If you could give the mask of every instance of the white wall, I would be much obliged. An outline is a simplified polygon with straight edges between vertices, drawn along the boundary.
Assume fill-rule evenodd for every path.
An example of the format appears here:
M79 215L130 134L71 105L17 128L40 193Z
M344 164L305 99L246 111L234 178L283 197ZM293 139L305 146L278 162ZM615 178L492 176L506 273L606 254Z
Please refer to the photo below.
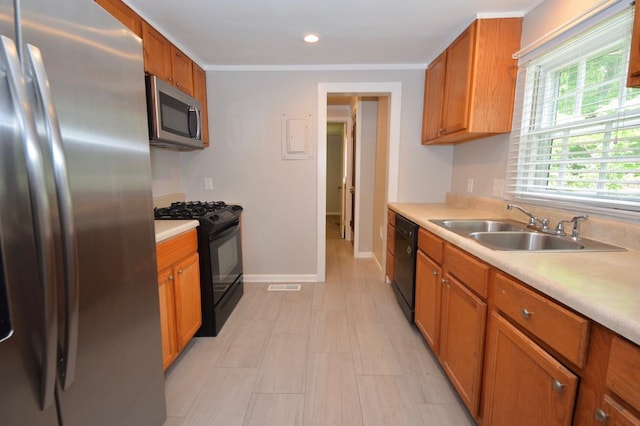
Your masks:
M386 96L378 98L377 137L375 160L375 177L373 207L373 225L371 230L373 243L373 256L381 267L385 264L384 254L386 247L386 233L387 213L385 208L387 199L387 181L389 153L389 116L390 98Z
M152 155L154 186L154 196L176 191L166 180L170 173L164 170L164 166L172 167L179 158L181 188L189 199L223 200L242 204L245 209L243 217L244 265L248 279L271 280L314 280L316 273L317 170L315 150L318 82L400 82L402 86L402 109L398 200L402 202L423 201L443 201L450 185L452 147L425 147L420 145L424 75L424 70L378 71L207 71L207 80L211 147L202 151L179 153L168 152L164 155ZM281 160L281 115L311 115L311 138L314 152L312 160ZM213 177L214 191L205 191L202 180L206 177Z
M506 166L509 142L509 134L500 135L456 145L454 149L452 169L452 182L451 191L460 194L467 194L467 180L471 178L474 182L473 195L492 197L493 179L504 179L506 172ZM526 46L544 35L596 5L601 0L546 0L527 14L524 18L521 46Z
M357 131L359 135L355 138L361 142L356 149L356 166L360 168L356 172L359 177L359 186L356 186L356 191L359 195L359 204L356 213L358 217L357 229L359 245L357 255L369 257L373 251L372 229L373 229L374 191L376 169L375 158L376 152L377 134L378 100L362 100L358 102L357 117Z

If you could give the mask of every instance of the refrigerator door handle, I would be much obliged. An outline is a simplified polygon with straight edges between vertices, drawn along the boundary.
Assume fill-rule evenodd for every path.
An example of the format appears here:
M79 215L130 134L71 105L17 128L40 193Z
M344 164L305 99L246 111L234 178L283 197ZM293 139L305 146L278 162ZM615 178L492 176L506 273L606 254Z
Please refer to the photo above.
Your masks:
M64 390L68 389L74 381L78 341L79 303L78 257L76 226L74 219L71 192L67 170L67 165L57 113L54 102L40 49L27 43L27 56L35 86L36 95L40 102L44 118L47 137L46 144L50 151L59 212L62 241L62 249L64 260L64 296L66 308L64 315L64 346L59 361L62 386Z
M16 120L21 134L25 157L37 250L39 271L42 288L42 344L40 402L42 409L48 408L53 403L56 383L57 333L57 309L55 251L52 217L46 186L44 162L38 138L33 111L27 90L25 79L15 43L8 37L0 35L0 60L3 61Z

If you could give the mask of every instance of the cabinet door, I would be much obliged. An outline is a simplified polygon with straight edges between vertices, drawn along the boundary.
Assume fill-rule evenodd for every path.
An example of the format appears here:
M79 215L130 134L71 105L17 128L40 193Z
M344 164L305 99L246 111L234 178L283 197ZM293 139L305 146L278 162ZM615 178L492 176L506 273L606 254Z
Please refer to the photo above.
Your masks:
M193 77L194 97L200 101L202 106L202 112L201 116L202 122L202 140L205 147L209 146L208 112L206 84L206 75L204 70L194 63L193 66Z
M418 328L433 351L437 356L439 347L440 323L440 312L442 288L441 280L442 274L441 268L421 251L419 250L417 254L416 275L415 323Z
M194 335L202 324L200 282L199 272L198 253L194 254L185 259L174 267L174 272L176 277L175 288L175 303L178 350L182 349Z
M171 64L171 53L172 46L170 42L152 27L145 22L142 22L142 38L143 44L144 66L145 71L149 74L157 76L166 81L173 83L172 79Z
M160 303L160 318L162 345L163 368L166 370L177 356L178 352L176 337L175 304L174 283L173 268L168 268L158 272L159 305Z
M471 83L473 59L473 45L475 37L475 30L477 25L474 21L447 49L446 64L446 73L444 91L443 111L442 126L444 135L466 129L468 125L469 107L469 101L471 93Z
M172 45L171 48L171 61L173 85L177 88L192 96L194 95L193 74L193 63L189 57L188 57L178 49Z
M487 308L485 303L462 284L450 275L445 272L442 299L441 331L440 344L440 361L444 369L461 398L474 418L478 418L478 410L484 343L486 314Z
M487 345L487 368L485 373L484 414L484 425L503 425L510 424L522 426L552 425L571 425L578 380L576 376L502 317L494 311L491 315L489 327L489 337Z
M442 127L442 114L445 72L446 50L431 63L426 71L423 116L422 139L423 144L440 136L440 131Z
M141 37L142 35L142 19L131 9L120 0L94 0L114 17L137 35Z
M599 423L609 426L640 426L640 420L627 410L615 401L609 395L605 395L603 400L602 409L596 413L596 418Z

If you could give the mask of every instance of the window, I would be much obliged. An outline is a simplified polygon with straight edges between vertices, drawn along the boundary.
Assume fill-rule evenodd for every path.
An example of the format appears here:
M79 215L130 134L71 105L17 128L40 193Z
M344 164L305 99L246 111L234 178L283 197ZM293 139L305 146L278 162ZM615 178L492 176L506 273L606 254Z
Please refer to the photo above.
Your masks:
M626 88L626 80L633 16L632 10L627 10L569 39L558 46L520 63L517 86L516 111L507 172L508 194L510 198L541 202L551 202L585 210L585 206L598 208L640 211L640 89Z

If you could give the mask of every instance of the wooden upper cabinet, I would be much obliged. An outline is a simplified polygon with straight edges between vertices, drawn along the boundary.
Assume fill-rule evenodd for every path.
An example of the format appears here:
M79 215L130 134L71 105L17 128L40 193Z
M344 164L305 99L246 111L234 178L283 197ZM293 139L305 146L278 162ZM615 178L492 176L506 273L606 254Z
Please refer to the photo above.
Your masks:
M442 111L444 88L444 75L446 56L446 51L439 55L429 66L426 71L425 82L424 107L424 115L422 131L422 142L425 143L435 139L440 135L442 122Z
M194 97L200 101L202 106L202 140L205 147L209 146L208 112L206 84L206 75L205 71L193 62L193 81Z
M143 21L142 26L142 32L144 63L145 72L151 75L155 75L188 94L193 96L194 92L193 79L193 64L192 60L179 50L168 40L154 28L147 23Z
M471 81L474 50L471 48L476 40L477 22L466 29L447 49L445 82L442 109L442 133L449 134L466 129L468 125L469 101L471 94Z
M171 49L172 84L177 88L192 96L194 95L193 68L193 63L191 59L174 46L172 44Z
M140 37L142 37L142 20L136 13L120 0L94 0L114 17L133 32Z
M636 1L635 4L635 12L630 53L627 86L632 87L640 87L640 2Z
M456 143L511 131L516 81L517 63L511 56L519 49L522 23L521 18L477 19L455 39L444 52L430 64L426 75L423 120L423 144Z
M144 68L146 73L160 77L160 78L173 84L172 71L172 44L154 28L145 22L142 22L142 29L143 50L144 58Z

